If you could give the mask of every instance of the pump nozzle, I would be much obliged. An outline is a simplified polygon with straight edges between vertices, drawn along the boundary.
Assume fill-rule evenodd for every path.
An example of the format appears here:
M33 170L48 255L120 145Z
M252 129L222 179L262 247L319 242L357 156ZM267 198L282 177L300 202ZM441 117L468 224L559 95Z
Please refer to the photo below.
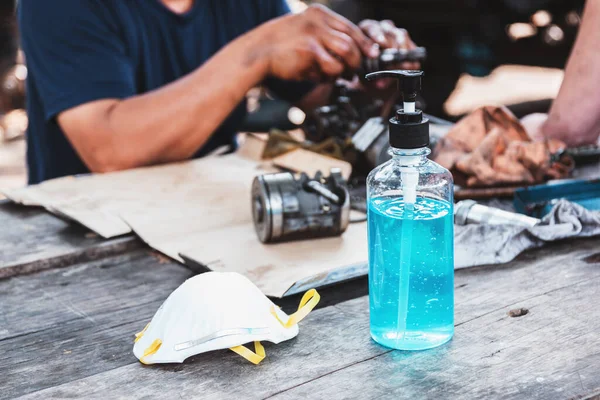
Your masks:
M397 112L395 117L390 120L390 145L395 148L408 149L414 149L429 146L429 129L428 120L423 118L422 110L416 109L416 100L418 92L421 90L421 82L423 75L423 71L411 70L391 70L376 72L366 75L366 79L370 81L382 78L392 78L397 80L399 89L402 94L404 103L403 108Z
M404 103L404 108L405 112L415 112L415 104L418 92L421 90L421 79L423 75L423 71L407 70L392 70L388 71L382 71L371 73L366 75L366 79L370 81L382 78L392 78L398 80L398 87L402 94Z

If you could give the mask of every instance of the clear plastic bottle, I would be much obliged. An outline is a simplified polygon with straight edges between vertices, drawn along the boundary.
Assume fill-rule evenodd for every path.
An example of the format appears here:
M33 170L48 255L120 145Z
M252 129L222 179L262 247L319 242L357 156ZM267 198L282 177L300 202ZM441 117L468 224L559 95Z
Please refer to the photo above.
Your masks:
M438 346L450 340L454 331L453 195L453 180L450 172L427 158L429 138L428 122L410 101L416 99L416 90L420 88L421 71L388 71L370 75L373 79L382 76L402 79L401 84L405 101L404 106L390 122L390 142L392 159L373 170L367 178L370 320L371 335L376 342L388 347L404 350L422 350Z

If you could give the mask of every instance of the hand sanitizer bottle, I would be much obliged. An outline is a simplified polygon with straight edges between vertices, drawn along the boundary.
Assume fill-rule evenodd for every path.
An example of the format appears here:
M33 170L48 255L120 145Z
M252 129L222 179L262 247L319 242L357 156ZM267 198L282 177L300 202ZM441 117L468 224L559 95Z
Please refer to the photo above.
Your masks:
M403 350L421 350L436 347L450 340L454 331L453 193L453 180L450 172L427 158L429 154L429 126L421 111L415 107L417 93L421 87L422 71L397 70L377 72L367 75L367 79L390 78L398 79L405 106L389 121L389 137L392 159L374 169L367 179L369 267L370 328L372 339L387 347Z

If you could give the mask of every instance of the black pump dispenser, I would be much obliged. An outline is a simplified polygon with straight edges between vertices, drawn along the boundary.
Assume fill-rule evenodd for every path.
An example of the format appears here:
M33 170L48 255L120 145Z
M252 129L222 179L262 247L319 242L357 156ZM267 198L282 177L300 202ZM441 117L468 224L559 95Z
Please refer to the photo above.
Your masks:
M403 70L389 70L376 72L366 75L366 79L370 81L382 78L393 78L398 80L398 87L402 94L404 103L404 108L397 111L396 115L389 120L389 142L391 147L402 149L415 149L429 146L429 120L423 117L423 112L415 107L417 94L421 89L421 79L423 75L423 71Z

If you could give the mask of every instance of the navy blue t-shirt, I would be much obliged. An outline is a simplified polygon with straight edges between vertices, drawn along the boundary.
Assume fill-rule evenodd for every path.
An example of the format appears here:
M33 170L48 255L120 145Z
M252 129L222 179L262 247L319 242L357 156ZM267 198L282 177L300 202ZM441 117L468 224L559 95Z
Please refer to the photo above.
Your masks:
M191 10L184 14L177 14L171 11L158 0L19 0L19 21L22 40L29 72L27 84L27 105L29 118L27 159L30 183L37 183L50 178L89 172L57 123L57 115L63 111L91 101L108 98L126 98L159 88L193 71L225 45L240 35L271 19L290 12L284 0L196 0ZM196 155L201 156L224 144L231 144L239 124L244 118L246 109L244 101L233 112ZM276 94L290 101L297 101L312 88L309 84L268 79L267 86Z

